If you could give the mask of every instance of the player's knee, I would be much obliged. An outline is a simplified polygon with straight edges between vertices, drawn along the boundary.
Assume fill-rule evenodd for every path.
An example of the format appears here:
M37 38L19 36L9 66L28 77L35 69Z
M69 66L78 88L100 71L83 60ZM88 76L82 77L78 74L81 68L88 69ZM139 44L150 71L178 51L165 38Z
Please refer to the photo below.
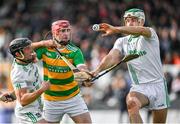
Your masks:
M139 110L141 106L141 104L139 100L135 97L131 97L127 99L127 108L129 113L135 113L139 112Z

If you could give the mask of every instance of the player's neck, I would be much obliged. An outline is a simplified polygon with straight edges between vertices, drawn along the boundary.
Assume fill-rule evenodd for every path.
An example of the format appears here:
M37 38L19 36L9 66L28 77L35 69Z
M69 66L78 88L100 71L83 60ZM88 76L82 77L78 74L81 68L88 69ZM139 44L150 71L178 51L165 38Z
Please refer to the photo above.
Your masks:
M57 47L59 49L63 49L67 46L66 45L62 45L58 44Z
M29 64L20 60L16 59L15 61L17 61L15 62L21 65L25 65Z

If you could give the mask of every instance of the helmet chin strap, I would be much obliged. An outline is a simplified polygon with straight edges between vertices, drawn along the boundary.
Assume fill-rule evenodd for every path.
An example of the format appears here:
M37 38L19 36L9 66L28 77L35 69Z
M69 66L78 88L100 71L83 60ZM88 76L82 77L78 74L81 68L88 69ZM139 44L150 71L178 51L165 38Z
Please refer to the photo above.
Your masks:
M21 57L16 56L15 58L19 60L21 60L25 58L23 53L21 52L23 51L19 51L19 52L21 56Z
M24 60L16 58L17 59L20 61L21 61L27 64L33 62L33 60Z
M23 51L18 52L20 53L21 57L16 57L18 56L14 57L20 61L27 63L27 64L32 62L34 60L28 59L30 60L22 60L25 58L23 53L21 52Z

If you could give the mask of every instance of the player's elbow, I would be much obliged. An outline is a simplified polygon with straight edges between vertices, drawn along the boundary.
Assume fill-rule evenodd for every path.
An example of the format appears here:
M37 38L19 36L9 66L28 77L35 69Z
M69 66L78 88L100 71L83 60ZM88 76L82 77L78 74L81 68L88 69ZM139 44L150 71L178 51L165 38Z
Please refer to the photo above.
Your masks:
M29 104L28 102L24 100L20 100L21 107L22 105L23 107Z
M140 27L140 34L148 38L152 37L151 36L151 32L149 28L145 27Z
M22 102L20 102L21 106L23 107L29 104Z
M23 107L31 103L33 101L31 101L25 97L22 97L19 101L20 103Z

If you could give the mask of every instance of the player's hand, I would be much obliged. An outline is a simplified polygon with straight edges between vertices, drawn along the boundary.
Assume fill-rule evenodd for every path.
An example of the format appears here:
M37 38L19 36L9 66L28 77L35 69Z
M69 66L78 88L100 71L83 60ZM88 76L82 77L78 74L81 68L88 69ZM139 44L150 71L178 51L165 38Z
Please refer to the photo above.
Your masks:
M74 77L75 81L82 82L91 80L92 76L91 73L90 73L86 71L82 71L74 73Z
M16 98L12 97L14 96L12 95L11 94L7 92L8 93L2 93L0 96L0 100L7 103L10 102L14 101Z
M97 76L99 72L97 71L92 71L89 73L93 76L91 77L96 77Z
M91 80L94 76L90 73L91 72L85 71L89 76L89 78L83 82L82 81L82 86L86 87L90 87L95 83L91 82Z
M45 91L49 89L50 87L50 82L48 81L44 81L46 82L42 82L41 87L42 90Z
M101 35L103 36L106 36L114 34L116 32L116 28L113 26L106 23L101 23L100 25L99 23L100 28L101 29L97 30L105 33Z
M42 42L44 47L53 47L51 48L56 47L57 47L57 46L54 40L42 40L44 41L40 41Z
M84 81L84 83L83 81L81 85L85 87L91 87L94 83L90 81Z
M90 72L83 70L82 72L82 70L79 72L74 73L74 77L75 81L79 82L79 84L80 86L89 87L93 85L93 81L92 83L91 80L93 77L93 76Z

